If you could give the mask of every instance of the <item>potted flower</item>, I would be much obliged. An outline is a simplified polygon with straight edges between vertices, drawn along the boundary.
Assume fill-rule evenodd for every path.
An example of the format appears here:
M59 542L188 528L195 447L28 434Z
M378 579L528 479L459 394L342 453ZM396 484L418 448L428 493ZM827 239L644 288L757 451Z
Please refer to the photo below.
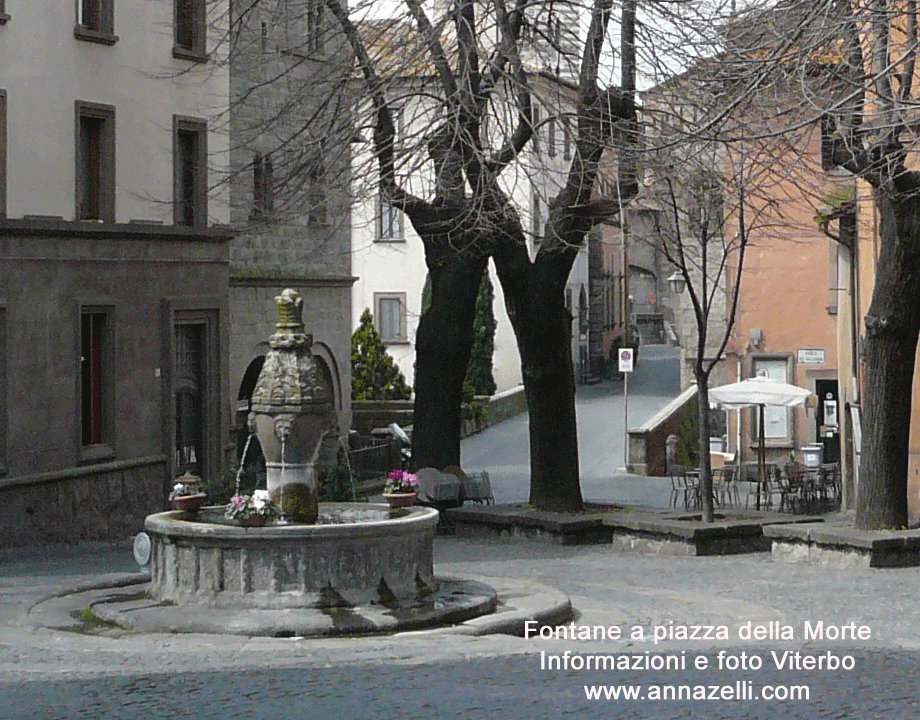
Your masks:
M230 500L224 515L229 519L235 520L242 526L263 526L267 520L278 517L280 513L277 506L271 501L269 492L265 490L256 490L250 495L235 494Z
M414 504L417 496L419 481L417 475L401 470L393 470L387 477L383 493L391 508L406 507Z
M169 501L174 509L191 512L196 511L202 507L208 496L200 490L200 479L187 473L178 478L172 490L169 495Z

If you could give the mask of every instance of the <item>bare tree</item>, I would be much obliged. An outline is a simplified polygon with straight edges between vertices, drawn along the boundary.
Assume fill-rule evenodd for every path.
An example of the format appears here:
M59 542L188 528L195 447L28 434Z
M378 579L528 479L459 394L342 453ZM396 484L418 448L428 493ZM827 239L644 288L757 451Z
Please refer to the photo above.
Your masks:
M916 278L920 268L920 176L911 157L916 147L918 20L915 0L894 3L888 0L788 0L778 3L756 3L737 21L729 55L735 79L728 106L736 111L767 95L784 100L771 105L768 118L752 134L792 134L821 125L825 135L822 151L826 167L838 166L866 185L877 215L878 256L872 299L864 320L865 337L861 340L863 435L860 475L856 503L856 525L862 528L905 527L908 521L907 488L912 386L920 322L916 309L920 294ZM856 206L868 207L857 198Z
M494 258L519 348L530 417L532 475L530 501L537 507L568 510L581 508L574 401L574 370L571 355L571 315L565 304L565 282L590 229L613 210L609 199L596 200L593 190L604 151L616 136L635 139L635 62L631 22L636 4L627 2L621 56L625 80L619 85L601 88L603 49L613 8L612 0L599 0L592 6L584 40L577 41L577 29L563 24L556 12L568 3L517 3L459 1L451 4L446 15L431 18L417 0L405 0L409 23L389 25L390 43L373 43L337 0L327 2L349 40L374 111L374 151L381 190L388 203L405 213L424 243L432 285L432 307L422 318L417 341L417 393L416 440L428 461L429 433L456 435L453 422L445 425L446 407L457 408L471 340L470 331L478 281L488 256ZM527 165L543 126L557 122L572 135L570 165L558 176L539 246L535 248L521 218L532 213L516 205L516 190L542 168ZM425 152L410 159L396 144L391 93L395 75L431 76L416 92L429 100L427 122L417 149ZM525 65L535 38L556 54L554 73ZM406 168L434 177L427 194L412 191ZM627 193L635 191L635 172L626 176ZM426 403L441 416L426 415L421 405ZM562 71L568 67L577 68L569 80ZM392 58L393 46L399 46L399 62ZM438 465L451 459L452 447Z

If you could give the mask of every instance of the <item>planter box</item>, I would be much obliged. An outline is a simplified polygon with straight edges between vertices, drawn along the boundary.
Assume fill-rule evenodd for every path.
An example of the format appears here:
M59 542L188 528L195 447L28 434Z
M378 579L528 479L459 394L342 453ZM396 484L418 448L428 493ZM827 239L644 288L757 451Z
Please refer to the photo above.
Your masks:
M771 551L772 541L764 536L764 528L781 523L813 523L822 521L819 517L801 516L792 520L786 515L739 511L726 513L716 522L711 524L701 523L693 513L655 510L639 507L590 505L583 514L543 512L521 505L501 505L464 507L446 511L459 537L508 538L528 539L563 545L594 544L610 544L620 551L653 554L686 555L718 555Z
M844 567L885 568L920 566L920 530L888 531L863 531L848 527L826 525L814 526L776 525L767 529L764 534L772 543L772 553L775 561L790 563L811 563Z

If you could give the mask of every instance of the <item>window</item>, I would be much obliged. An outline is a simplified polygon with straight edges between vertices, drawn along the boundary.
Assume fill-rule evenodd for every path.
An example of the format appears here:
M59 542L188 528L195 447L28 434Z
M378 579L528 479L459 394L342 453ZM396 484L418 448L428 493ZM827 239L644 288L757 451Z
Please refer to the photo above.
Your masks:
M764 410L764 438L768 441L780 442L792 440L792 430L790 420L790 410L784 407L766 406ZM789 382L789 358L755 358L753 362L754 376L764 376L782 382ZM755 411L755 432L759 434L757 415Z
M832 117L826 115L821 118L820 129L821 161L823 170L827 171L836 167L835 158L836 153L843 145L843 140L837 133L836 123Z
M533 134L531 142L533 151L536 155L540 153L540 144L539 140L540 124L540 110L539 106L532 102L532 122Z
M204 121L174 116L174 224L198 228L207 224L207 127Z
M323 155L322 150L314 150L309 153L303 168L306 177L307 187L306 207L308 225L313 226L325 225L327 221L327 205L328 199L325 168L322 159Z
M111 106L77 101L76 106L76 215L78 220L92 220L106 222L115 222L115 109Z
M381 199L379 205L380 210L379 215L379 221L378 236L381 241L401 241L404 239L403 234L403 216L402 212L392 206L386 201Z
M548 121L548 137L547 141L548 153L550 157L556 157L556 119L551 117Z
M395 293L393 294L375 294L376 314L378 331L384 343L403 343L407 341L405 325L405 293Z
M307 10L307 40L308 50L315 53L322 53L324 50L324 35L323 24L324 0L309 0Z
M197 61L207 61L206 48L206 27L205 0L175 0L174 33L174 41L173 56L182 59Z
M570 123L567 117L562 119L563 135L563 159L567 160L571 159L571 152L572 136Z
M0 89L0 219L6 218L6 189L7 167L7 96L5 90ZM2 0L0 0L0 9L2 9Z
M95 459L111 455L111 410L112 374L113 364L111 356L111 309L102 307L82 307L80 314L80 442L82 459Z
M81 40L111 45L119 40L114 34L114 0L77 0L77 21L74 30L75 37Z
M175 353L175 471L178 476L187 472L202 476L204 453L204 430L205 420L204 403L206 391L204 352L206 325L196 324L176 324L174 329Z
M535 245L539 245L542 242L545 229L544 224L545 223L542 207L543 202L540 194L536 187L532 187L531 215L531 232Z
M274 210L273 166L271 156L267 154L256 153L253 162L253 205L250 219L263 219L269 217Z

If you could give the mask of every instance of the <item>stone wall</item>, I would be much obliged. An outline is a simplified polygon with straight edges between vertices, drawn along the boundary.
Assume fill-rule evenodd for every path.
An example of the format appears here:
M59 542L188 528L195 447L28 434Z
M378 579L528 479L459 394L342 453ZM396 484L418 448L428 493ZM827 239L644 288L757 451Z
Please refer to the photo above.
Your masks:
M640 427L629 429L629 457L627 463L628 471L643 475L656 476L665 476L667 472L666 441L669 435L678 434L685 421L693 417L697 412L697 386L691 386Z
M167 472L165 456L148 457L33 475L0 479L0 547L124 539L142 531L146 515L165 509L167 496Z

